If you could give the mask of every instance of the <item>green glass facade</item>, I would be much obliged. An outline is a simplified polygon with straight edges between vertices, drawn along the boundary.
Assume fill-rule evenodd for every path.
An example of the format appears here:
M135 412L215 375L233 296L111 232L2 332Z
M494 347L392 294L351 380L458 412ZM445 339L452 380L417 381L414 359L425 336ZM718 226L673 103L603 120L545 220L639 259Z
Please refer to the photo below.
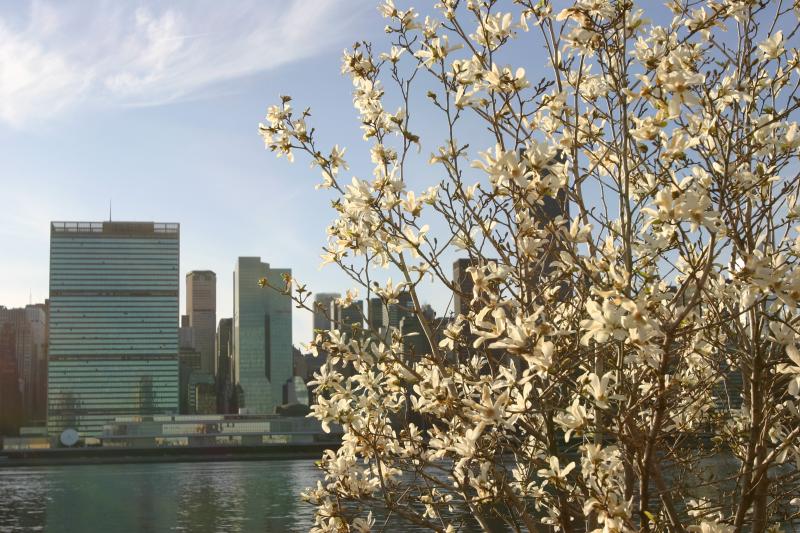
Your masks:
M147 222L52 222L51 227L50 268L50 310L48 384L48 433L57 434L67 427L74 427L83 436L100 436L104 425L118 416L172 414L178 411L178 371L179 225Z
M269 264L262 263L259 257L239 257L234 274L234 312L233 323L234 377L237 385L239 410L243 414L273 414L277 405L283 404L283 386L292 376L292 303L289 297L283 295L272 289L259 287L258 283L261 278L266 278L273 287L284 287L283 275L291 275L291 270L270 268Z

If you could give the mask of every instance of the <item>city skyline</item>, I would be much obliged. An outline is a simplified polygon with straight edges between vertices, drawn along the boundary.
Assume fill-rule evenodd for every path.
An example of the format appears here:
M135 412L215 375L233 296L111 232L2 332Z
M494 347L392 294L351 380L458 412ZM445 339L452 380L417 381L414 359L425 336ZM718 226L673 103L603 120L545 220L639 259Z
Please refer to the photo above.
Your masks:
M186 280L179 289L179 313L176 317L176 327L180 326L181 316L190 316L189 297L189 280L191 275L197 273L206 273L215 276L214 298L215 307L214 316L216 325L216 320L224 318L232 318L234 305L233 291L225 288L232 287L232 283L225 284L225 280L228 276L219 276L218 272L201 266L185 266L183 259L182 242L180 242L180 270L182 278ZM292 345L299 347L306 345L312 338L311 331L318 329L316 325L321 320L329 325L330 320L324 319L317 313L292 307ZM49 287L43 296L33 295L33 291L29 290L27 301L6 297L4 301L0 301L0 306L8 308L23 308L29 305L42 304L46 301ZM317 287L320 292L315 292L315 296L325 298L326 302L325 308L328 312L327 303L331 301L333 295L340 297L348 287L345 279L341 290L332 292L324 286ZM129 223L135 224L144 222L144 219L132 220L115 220L110 218L106 220L99 220L93 223L111 222L124 224ZM244 253L236 256L232 261L233 268L229 271L231 278L235 273L236 260L241 257L248 257ZM341 278L337 271L329 267L325 272L332 274L331 278ZM54 222L49 220L48 227ZM291 269L298 268L290 264ZM267 288L261 289L267 291L273 289ZM435 288L434 283L429 286ZM181 225L182 231L185 226ZM426 299L425 303L430 304Z
M352 100L352 82L340 72L342 50L360 39L381 39L384 20L371 0L324 0L309 15L296 2L237 3L237 9L222 9L210 2L195 2L192 6L143 2L137 9L97 3L94 10L78 9L73 4L42 1L32 5L0 5L0 31L10 36L7 57L17 60L13 50L36 50L33 58L20 58L20 70L44 92L27 95L56 109L47 115L47 129L20 87L0 100L0 141L6 148L0 187L15 202L0 212L0 249L5 252L0 271L2 306L19 307L46 299L49 226L51 220L173 220L182 224L180 279L193 270L208 270L217 273L217 318L232 317L232 276L237 256L260 256L267 262L289 266L298 280L315 293L344 293L353 286L349 277L333 265L320 269L327 228L335 216L327 192L312 194L319 175L303 163L288 165L267 153L256 129L269 105L288 93L301 105L314 108L321 142L348 147L349 176L368 177L372 169L368 147L363 146L357 111L345 103ZM77 98L62 102L54 88L46 60L67 65L86 62L97 67ZM160 54L162 64L131 61L130 72L118 72L108 63L125 54L124 36L146 56ZM269 27L293 28L279 35L288 51L279 62L250 51L269 44ZM292 340L297 347L310 342L313 313L294 308ZM440 316L451 303L446 287L424 281L421 288ZM99 32L106 20L119 32L103 39L110 49L100 52L84 46L93 37L75 38L83 32ZM428 173L421 161L408 181L412 187L428 182ZM219 68L220 55L238 58L230 72ZM416 115L420 133L431 127L425 114ZM181 286L180 314L187 314L184 290ZM323 23L335 12L335 32ZM91 17L76 34L76 24L84 15ZM397 272L378 270L380 276L397 279ZM422 147L422 157L437 149L433 144ZM170 69L187 74L183 80L169 75ZM120 80L138 81L121 91ZM317 80L326 79L326 91L318 91ZM221 34L232 38L216 49ZM313 32L313 43L302 37Z

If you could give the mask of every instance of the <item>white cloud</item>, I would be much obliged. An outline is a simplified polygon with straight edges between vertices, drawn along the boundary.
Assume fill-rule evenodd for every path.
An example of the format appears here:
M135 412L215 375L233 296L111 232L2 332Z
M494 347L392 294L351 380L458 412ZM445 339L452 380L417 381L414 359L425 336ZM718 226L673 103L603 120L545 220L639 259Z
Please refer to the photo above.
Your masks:
M156 105L190 97L218 82L264 71L314 54L330 46L345 44L353 22L366 11L360 0L291 0L222 2L211 0L176 3L155 2L132 4L99 0L75 3L33 0L22 13L0 13L0 121L19 127L31 122L38 122L80 105Z

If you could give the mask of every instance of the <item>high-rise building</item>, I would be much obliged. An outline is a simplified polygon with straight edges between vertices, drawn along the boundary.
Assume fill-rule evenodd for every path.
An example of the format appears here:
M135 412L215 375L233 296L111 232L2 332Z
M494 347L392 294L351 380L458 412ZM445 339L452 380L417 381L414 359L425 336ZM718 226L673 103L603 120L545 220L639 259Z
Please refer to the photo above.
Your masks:
M340 294L336 293L319 293L314 296L313 313L313 324L312 341L317 331L318 330L326 331L331 329L331 325L330 306L332 301L340 297Z
M170 222L51 222L49 352L48 377L48 432L54 435L69 427L75 428L84 436L99 436L104 424L119 416L174 414L178 409L178 363L179 225Z
M194 348L201 354L201 371L214 377L215 365L216 302L216 274L211 271L192 271L186 274L186 312L189 318L189 326L193 329L194 341Z
M22 398L16 352L16 330L11 322L0 321L0 435L14 435L23 423Z
M219 320L216 337L216 349L217 359L215 372L218 376L223 373L223 367L228 366L226 360L231 357L233 352L232 345L232 336L233 322L232 318L224 318Z
M385 306L381 298L377 297L369 298L368 305L368 313L367 317L369 329L375 332L380 333L386 325L384 322L384 312Z
M260 257L239 257L234 274L234 311L233 324L234 376L237 390L239 411L243 414L271 414L282 401L284 384L292 377L292 303L290 298L270 288L261 288L258 281L264 277L272 286L279 287L284 286L283 275L291 275L291 270L270 268L269 264L261 262Z
M406 291L399 294L397 299L398 303L393 303L383 307L383 323L385 327L399 328L402 320L405 317L414 315L414 307L413 300L410 293Z
M26 424L43 423L45 418L46 384L44 380L46 375L46 312L44 304L36 304L20 308L10 309L0 306L0 327L5 327L4 358L13 358L17 376L17 382L20 395L20 419Z
M344 332L351 332L354 327L363 327L364 318L363 311L363 301L359 300L351 303L347 306L343 306L332 300L330 304L331 329L337 329Z
M189 315L182 315L181 318L179 332L178 356L179 366L179 410L180 414L197 414L193 409L194 403L193 401L194 391L193 377L196 382L197 374L202 373L200 369L201 365L201 354L195 347L195 339L194 330L189 324Z
M460 258L455 261L453 265L454 302L454 311L455 315L461 314L466 316L469 312L472 298L474 283L473 279L467 269L476 262L466 258Z
M233 322L232 318L225 318L219 320L216 337L216 351L217 357L215 371L216 378L217 404L218 413L226 414L231 412L231 401L233 396L234 384L232 379L233 375L233 366L232 361L233 349L232 345L233 335Z
M410 315L402 318L399 328L403 337L403 344L407 354L416 356L417 357L431 353L431 346L425 333L421 323L419 317L415 315Z

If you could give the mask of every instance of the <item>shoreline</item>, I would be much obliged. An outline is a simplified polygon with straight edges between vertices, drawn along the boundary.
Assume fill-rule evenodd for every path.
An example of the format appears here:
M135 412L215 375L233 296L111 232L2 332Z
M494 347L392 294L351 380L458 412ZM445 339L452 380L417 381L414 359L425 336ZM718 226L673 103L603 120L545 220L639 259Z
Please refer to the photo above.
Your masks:
M0 452L0 469L17 467L146 463L212 462L229 461L259 461L289 459L319 459L325 450L338 448L339 442L330 443L298 444L277 444L253 446L219 447L175 447L153 448L67 448L32 450L8 450Z

